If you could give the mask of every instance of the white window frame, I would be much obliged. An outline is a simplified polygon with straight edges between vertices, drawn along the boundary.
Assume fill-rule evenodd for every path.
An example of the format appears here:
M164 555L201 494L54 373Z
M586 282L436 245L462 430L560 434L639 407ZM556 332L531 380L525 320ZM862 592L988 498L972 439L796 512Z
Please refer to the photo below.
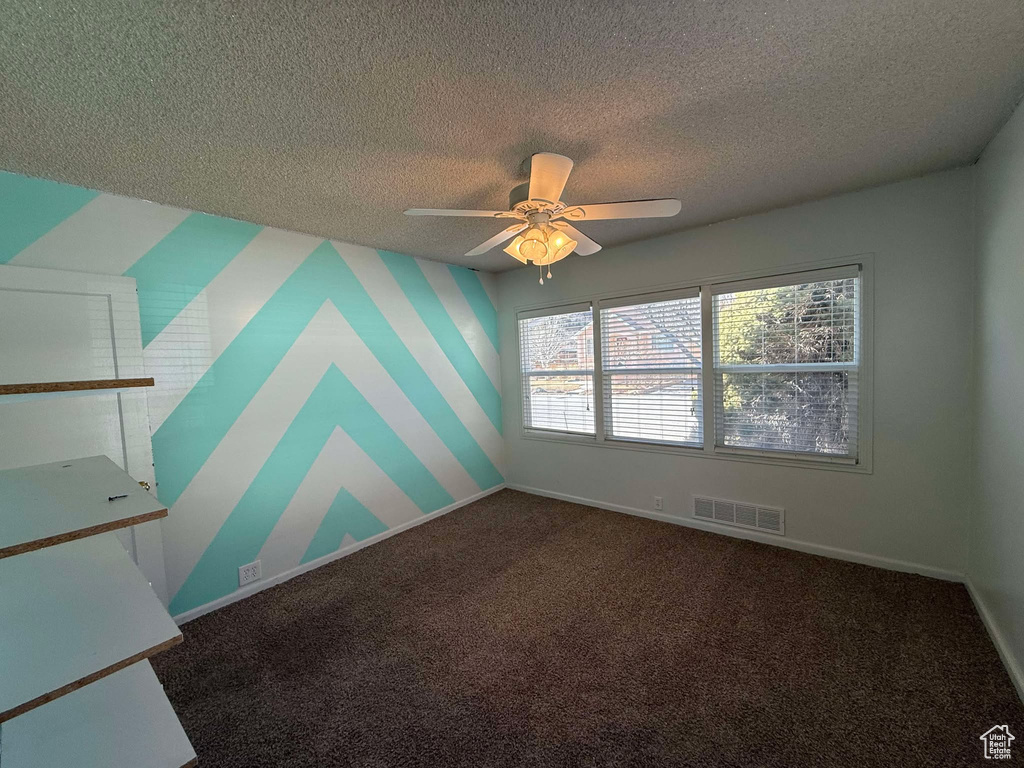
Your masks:
M598 324L595 310L590 301L545 307L516 313L516 353L519 367L521 404L520 425L525 432L534 433L538 435L564 436L571 439L580 438L587 440L593 440L595 436L587 433L526 426L526 414L530 411L529 376L568 376L577 377L590 376L594 402L595 434L598 429L597 420L601 415L598 404L598 387L597 363L598 353L596 349ZM520 321L537 317L575 313L584 311L591 311L594 335L594 369L546 370L524 374L522 367L522 358L520 342Z
M870 474L873 470L873 348L874 254L866 254L787 265L747 272L705 276L656 288L646 287L567 298L557 303L523 305L515 308L517 364L520 368L520 436L525 439L550 441L617 450L634 450L710 459ZM712 323L712 295L730 283L743 283L756 278L767 278L772 281L793 275L797 282L803 273L857 265L860 269L858 341L859 349L857 422L858 426L857 457L853 458L806 453L791 453L716 446L714 342ZM695 447L628 439L605 437L604 430L605 383L602 368L600 309L668 299L686 295L699 289L701 299L702 339L702 361L703 447ZM566 433L526 427L525 420L527 402L522 379L519 319L566 311L578 311L589 307L593 313L594 347L594 400L595 434Z
M862 282L858 289L858 298L861 302L855 314L855 346L858 361L850 363L785 364L767 365L720 365L714 357L714 338L710 338L711 365L706 367L704 380L706 386L710 379L713 410L717 405L719 393L718 376L725 373L794 372L811 371L818 372L841 371L854 371L859 379L861 368L860 359L862 299L859 295L864 287ZM803 283L819 282L853 277L862 278L860 265L852 264L845 266L823 268L713 284L707 292L712 303L715 296L730 293L796 285ZM710 436L713 450L717 453L759 457L776 457L791 460L806 460L824 463L853 466L858 463L859 453L853 457L797 451L770 450L721 445L717 443L718 422L712 421L716 433ZM711 330L714 334L712 306ZM702 339L702 348L707 348Z
M600 314L602 310L688 298L699 298L700 290L698 286L663 291L635 294L599 299L594 304L595 328L595 368L601 371L600 378L595 374L595 393L601 392L601 407L599 412L595 401L595 416L601 416L601 424L598 434L601 441L608 443L620 443L662 446L674 448L694 449L698 446L637 438L618 437L605 434L604 408L606 403L611 403L611 375L605 378L603 366L603 337L597 336L600 329ZM647 374L670 374L689 371L702 371L704 362L703 333L702 329L701 366L673 366L662 368L649 367L615 368L614 375ZM701 393L702 403L705 396L703 376L701 382ZM702 413L701 419L702 435L705 425ZM601 344L600 354L596 349Z

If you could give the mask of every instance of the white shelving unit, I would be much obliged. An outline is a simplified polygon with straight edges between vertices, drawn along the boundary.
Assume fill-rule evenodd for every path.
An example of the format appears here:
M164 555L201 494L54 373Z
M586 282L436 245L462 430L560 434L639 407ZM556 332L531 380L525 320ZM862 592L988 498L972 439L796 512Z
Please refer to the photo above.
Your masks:
M4 616L0 635L0 723L180 642L182 635L116 537L110 533L74 541L0 561L0 616Z
M136 525L167 516L167 509L105 455L0 471L0 499L4 499L4 508L0 515L0 559L72 540Z
M4 726L0 745L3 768L54 768L58 766L102 767L111 766L130 766L134 768L182 768L196 765L196 756L149 663L142 661L15 719Z
M181 642L182 635L148 583L112 531L167 515L167 510L108 458L95 457L0 472L0 768L18 768L73 765L85 768L180 768L195 764L195 754L146 658Z

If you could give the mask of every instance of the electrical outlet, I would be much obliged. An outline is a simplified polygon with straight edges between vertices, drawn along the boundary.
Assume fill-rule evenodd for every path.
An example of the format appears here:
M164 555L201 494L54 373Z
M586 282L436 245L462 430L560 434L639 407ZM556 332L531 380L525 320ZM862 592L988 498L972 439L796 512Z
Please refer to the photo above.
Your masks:
M663 497L659 496L654 496L654 511L663 511Z
M257 560L239 568L239 585L240 587L261 579L262 578L261 561Z

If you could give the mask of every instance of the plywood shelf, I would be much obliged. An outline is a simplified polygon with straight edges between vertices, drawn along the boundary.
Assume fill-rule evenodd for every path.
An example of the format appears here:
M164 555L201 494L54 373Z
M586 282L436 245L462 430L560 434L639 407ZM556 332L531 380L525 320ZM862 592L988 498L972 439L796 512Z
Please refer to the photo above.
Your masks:
M143 660L91 685L14 719L2 725L2 749L0 763L5 768L52 768L56 766L124 766L134 768L183 768L196 765L196 756L150 664Z
M81 538L132 526L167 516L167 509L105 455L0 471L0 548L0 559Z
M15 384L0 384L0 396L70 392L147 387L155 386L153 377L143 377L141 378L128 378L85 380L53 382L39 382Z
M0 560L0 723L8 721L179 643L183 636L114 534L107 533Z

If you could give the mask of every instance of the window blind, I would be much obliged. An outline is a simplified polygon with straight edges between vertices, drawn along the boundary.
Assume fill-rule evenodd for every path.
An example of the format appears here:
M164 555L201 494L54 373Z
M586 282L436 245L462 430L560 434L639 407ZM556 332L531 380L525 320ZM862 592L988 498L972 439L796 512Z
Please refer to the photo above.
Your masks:
M701 328L701 302L696 290L687 295L620 306L602 307L600 313L605 438L687 445L702 445Z
M573 308L566 311L548 310L549 314L519 317L519 333L525 427L534 429L591 435L595 435L594 396L594 343L592 310L588 305L585 309Z
M715 288L713 310L716 445L721 447L854 458L857 454L860 278L856 266L822 273L803 273L750 284L735 283Z

